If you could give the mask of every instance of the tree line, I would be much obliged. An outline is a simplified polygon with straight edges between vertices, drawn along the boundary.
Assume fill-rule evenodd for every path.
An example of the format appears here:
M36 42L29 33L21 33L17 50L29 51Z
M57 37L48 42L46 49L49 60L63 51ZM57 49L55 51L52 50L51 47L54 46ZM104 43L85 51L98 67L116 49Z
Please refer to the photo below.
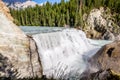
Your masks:
M91 9L96 8L102 7L101 6L110 8L110 9L112 12L112 14L116 14L115 19L116 17L116 22L119 22L120 18L120 0L70 0L66 2L64 0L60 0L62 1L60 3L56 3L52 4L53 3L48 2L42 6L37 5L34 7L30 7L23 9L16 10L14 9L10 9L11 15L13 16L14 20L14 21L17 25L28 26L61 26L68 25L72 27L78 26L82 26L84 25L83 22L84 24L82 17L84 13L89 13Z

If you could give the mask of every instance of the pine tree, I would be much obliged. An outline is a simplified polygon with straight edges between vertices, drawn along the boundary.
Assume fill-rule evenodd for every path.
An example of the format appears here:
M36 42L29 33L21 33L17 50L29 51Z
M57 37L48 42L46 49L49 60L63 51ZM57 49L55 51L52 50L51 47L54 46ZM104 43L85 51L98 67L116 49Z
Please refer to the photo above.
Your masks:
M116 22L117 24L120 20L120 18L118 17L120 13L120 0L70 0L67 2L64 1L66 0L61 0L61 2L60 3L56 3L52 4L48 2L42 6L35 5L37 6L35 7L30 7L23 9L18 10L10 9L11 15L13 16L14 20L14 21L17 25L21 25L36 26L63 26L65 24L75 27L73 26L81 26L81 28L84 24L83 25L83 21L82 17L84 13L89 13L91 9L95 8L99 8L101 6L107 7L111 9L113 15L113 13L115 14Z

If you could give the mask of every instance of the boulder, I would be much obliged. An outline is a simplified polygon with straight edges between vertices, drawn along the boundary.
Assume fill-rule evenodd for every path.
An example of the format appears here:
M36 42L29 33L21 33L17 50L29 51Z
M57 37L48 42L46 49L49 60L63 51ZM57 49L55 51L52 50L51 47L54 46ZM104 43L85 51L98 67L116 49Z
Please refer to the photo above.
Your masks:
M89 14L85 14L83 15L84 25L85 23L84 31L86 32L87 36L87 37L97 39L111 40L115 40L118 35L119 35L120 31L120 27L114 22L114 18L111 13L110 9L101 7L102 8L96 9L91 10Z
M101 70L97 72L93 73L92 72L89 76L85 76L80 79L81 80L120 80L120 77L112 72L110 69L106 69L108 70Z
M89 62L89 67L87 71L82 74L82 78L79 80L120 80L120 41L118 40L116 41L111 43L104 46L92 57L88 60Z
M119 74L120 74L120 41L117 41L113 42L104 46L93 56L92 60L94 60L94 62L100 64L98 65L94 64L99 68L100 71L100 69L104 70L111 69L114 73Z
M41 77L42 72L41 71L41 66L38 58L38 54L34 52L34 49L36 48L32 48L32 51L30 50L31 48L30 46L32 46L36 45L32 43L32 44L30 45L30 40L17 26L13 23L13 19L9 13L9 10L1 0L0 1L0 77L7 77L24 78L37 76Z

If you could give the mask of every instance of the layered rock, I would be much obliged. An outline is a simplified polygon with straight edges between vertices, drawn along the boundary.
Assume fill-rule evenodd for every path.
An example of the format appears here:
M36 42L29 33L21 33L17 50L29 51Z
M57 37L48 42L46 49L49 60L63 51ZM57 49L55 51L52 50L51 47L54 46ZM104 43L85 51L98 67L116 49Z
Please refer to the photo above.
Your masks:
M112 16L110 9L101 7L100 9L95 9L91 10L89 14L87 15L86 13L83 17L85 23L85 27L84 31L86 32L88 37L91 38L103 39L108 40L115 40L117 35L119 35L120 29L120 27L116 24L114 22L114 18Z
M29 39L12 21L13 20L10 14L9 15L9 10L4 4L1 0L0 3L0 60L1 58L0 63L0 77L14 77L18 78L31 77L37 76L41 77L42 72L41 71L41 65L39 63L38 57L37 53L34 52L34 50L35 48L32 49L33 51L29 50L31 49L30 47L30 41ZM32 43L31 46L36 45Z

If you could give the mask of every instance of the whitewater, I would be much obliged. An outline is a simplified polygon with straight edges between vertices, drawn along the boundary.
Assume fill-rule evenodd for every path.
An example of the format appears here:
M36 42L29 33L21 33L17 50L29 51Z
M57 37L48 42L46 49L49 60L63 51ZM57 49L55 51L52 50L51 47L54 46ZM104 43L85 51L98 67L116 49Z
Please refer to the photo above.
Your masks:
M88 39L83 31L74 29L65 29L60 31L48 33L42 33L33 35L33 39L34 39L37 45L38 49L39 55L41 62L43 70L43 76L44 74L47 78L62 79L80 79L81 76L86 70L95 72L99 70L96 68L91 68L88 61L101 47L102 46L108 43L109 43L109 41L103 42L101 45L100 41L96 41L94 40ZM93 70L88 70L91 69ZM100 46L99 44L100 42Z

